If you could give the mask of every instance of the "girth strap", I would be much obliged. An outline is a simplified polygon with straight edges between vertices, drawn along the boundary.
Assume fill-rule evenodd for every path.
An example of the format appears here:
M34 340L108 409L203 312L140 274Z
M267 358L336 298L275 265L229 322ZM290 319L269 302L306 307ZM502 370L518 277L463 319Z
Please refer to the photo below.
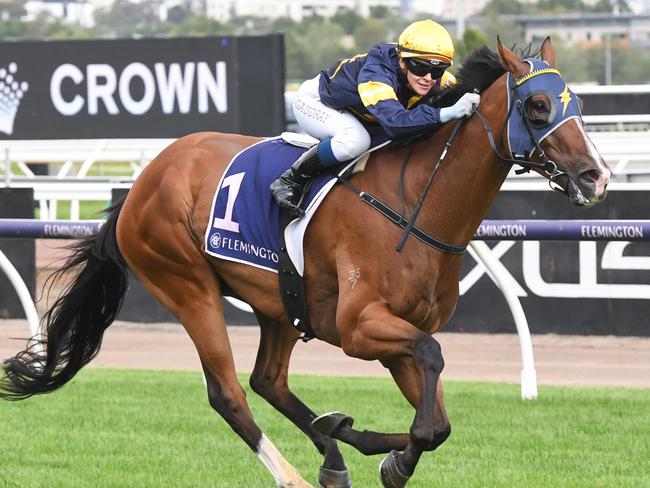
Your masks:
M288 253L285 238L285 228L294 218L291 211L281 207L280 210L280 247L279 252L278 275L281 296L285 311L292 325L302 333L300 339L304 342L306 342L316 337L316 336L311 326L306 301L303 278L298 272Z

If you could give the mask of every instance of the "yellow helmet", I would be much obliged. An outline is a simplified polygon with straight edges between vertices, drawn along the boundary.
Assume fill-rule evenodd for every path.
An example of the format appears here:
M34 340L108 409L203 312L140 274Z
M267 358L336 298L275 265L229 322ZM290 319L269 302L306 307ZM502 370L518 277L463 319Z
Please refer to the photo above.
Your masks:
M439 60L444 63L451 64L454 53L454 47L451 37L445 28L432 20L429 19L415 22L406 27L399 37L398 42L398 50L399 54L402 58L415 57Z

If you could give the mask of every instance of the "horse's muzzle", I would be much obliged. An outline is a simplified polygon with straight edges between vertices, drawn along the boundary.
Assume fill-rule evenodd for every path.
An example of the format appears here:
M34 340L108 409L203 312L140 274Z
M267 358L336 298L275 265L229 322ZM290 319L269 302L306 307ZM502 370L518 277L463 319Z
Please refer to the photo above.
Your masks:
M578 174L575 179L567 175L567 183L565 189L570 200L574 205L582 207L588 207L600 202L605 198L607 191L607 186L611 179L612 175L609 169L602 171L599 169L589 169Z

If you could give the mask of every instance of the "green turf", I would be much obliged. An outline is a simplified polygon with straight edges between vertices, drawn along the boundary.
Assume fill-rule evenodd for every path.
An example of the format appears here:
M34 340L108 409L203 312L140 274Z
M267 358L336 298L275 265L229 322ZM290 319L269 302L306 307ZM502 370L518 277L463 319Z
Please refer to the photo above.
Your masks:
M274 487L273 480L258 460L208 405L199 373L101 370L84 370L71 384L50 395L21 402L0 402L0 487L86 488L103 487ZM409 487L650 487L650 390L541 387L538 401L521 401L518 386L492 383L448 382L445 389L447 406L453 426L452 436L437 452L424 454ZM296 376L291 379L292 388L319 413L337 409L355 416L357 427L383 431L405 431L414 415L390 380L381 379ZM307 480L314 482L321 459L308 440L247 387L250 404L262 429ZM379 487L377 467L383 456L366 457L347 446L342 447L355 487Z

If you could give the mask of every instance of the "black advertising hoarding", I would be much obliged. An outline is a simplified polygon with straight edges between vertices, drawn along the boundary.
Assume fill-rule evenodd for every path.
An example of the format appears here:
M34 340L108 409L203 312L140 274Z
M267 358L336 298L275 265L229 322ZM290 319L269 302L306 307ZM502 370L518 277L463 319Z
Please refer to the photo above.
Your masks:
M488 242L508 274L508 280L519 297L532 333L585 334L634 336L650 336L650 242L584 241L543 241L509 242L505 240ZM533 219L602 220L650 219L650 191L611 190L603 202L589 209L582 209L572 206L566 197L548 190L544 191L500 191L486 219ZM466 255L463 261L460 286L462 294L455 312L445 331L480 332L515 332L514 320L504 297L495 284L478 266L471 256Z
M583 110L583 115L619 115L646 114L650 114L650 96L646 93L637 93L632 92L628 93L590 93L578 94L584 103Z
M276 134L284 130L284 47L281 33L263 36L119 40L1 42L0 47L0 139L14 139L157 138L177 137L193 132L209 130L267 136Z
M0 238L0 250L20 274L25 285L33 297L37 296L35 292L36 275L35 268L35 239L15 238ZM34 219L34 196L32 188L0 188L0 217L10 219ZM18 294L3 268L0 272L0 318L4 319L11 318L24 318L25 314Z

